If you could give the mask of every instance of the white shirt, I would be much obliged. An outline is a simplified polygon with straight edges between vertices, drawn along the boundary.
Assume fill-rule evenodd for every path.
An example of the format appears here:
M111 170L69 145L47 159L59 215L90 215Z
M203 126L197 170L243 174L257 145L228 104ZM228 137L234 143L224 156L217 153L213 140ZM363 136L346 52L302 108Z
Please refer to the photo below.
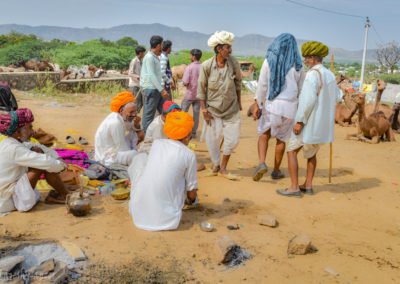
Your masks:
M122 152L131 150L135 150L137 147L137 134L132 130L127 130L123 119L121 115L117 112L113 112L108 115L100 125L96 133L95 138L95 160L100 162L107 166L114 163L116 157L118 152Z
M304 72L302 68L298 71L293 67L289 70L285 77L285 85L283 89L279 95L272 101L268 101L269 92L270 70L269 65L267 60L265 59L261 69L256 92L255 97L259 106L264 113L268 112L291 119L294 119L297 110L298 100L299 95L303 84L304 78Z
M148 127L146 131L146 134L143 143L141 144L140 151L143 152L149 152L153 141L157 139L166 139L168 138L164 132L164 122L161 115L159 115L154 119Z
M337 86L336 79L333 73L327 69L322 64L318 64L308 71L305 79L299 99L299 104L295 120L295 122L303 122L304 126L302 130L302 139L305 144L319 144L333 142L334 138L334 122L336 103L341 101L343 95L341 90ZM318 97L317 94L321 82L318 72L311 69L317 69L320 71L322 79L322 87ZM291 136L295 136L293 132Z
M129 203L129 209L134 221L135 226L141 229L152 231L176 229L179 225L185 200L188 192L198 188L197 181L197 166L195 154L179 141L168 139L159 139L154 141L148 157L147 162L142 175L138 180L136 188L130 192L134 193Z
M12 196L17 182L23 175L27 173L29 167L39 169L45 170L49 172L61 172L64 168L64 163L53 158L49 155L37 153L32 151L15 139L11 137L8 137L0 142L0 212L4 212L3 208Z

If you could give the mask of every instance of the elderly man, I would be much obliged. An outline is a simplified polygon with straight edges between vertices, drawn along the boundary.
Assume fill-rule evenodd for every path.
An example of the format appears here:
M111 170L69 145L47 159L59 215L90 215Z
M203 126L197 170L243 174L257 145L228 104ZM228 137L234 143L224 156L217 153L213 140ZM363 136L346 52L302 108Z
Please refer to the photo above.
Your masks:
M150 44L151 50L144 56L141 72L140 81L140 85L144 92L143 96L144 100L143 124L143 130L146 131L148 127L153 120L155 115L156 109L160 114L162 111L162 106L165 100L169 100L169 95L162 84L162 79L160 63L158 56L160 56L162 49L163 38L159 36L152 36L150 40Z
M272 136L276 138L275 156L274 169L271 174L272 179L280 179L285 176L280 170L280 166L285 150L285 145L290 135L294 122L295 115L297 110L298 98L304 79L301 57L299 53L296 41L293 35L285 33L278 36L270 46L260 72L255 98L256 104L253 112L253 116L255 120L261 115L258 124L258 148L259 164L253 176L254 181L260 180L263 174L267 172L267 166L265 163L269 140Z
M133 158L137 153L138 143L142 141L144 137L144 133L141 129L140 123L141 119L137 115L135 100L133 94L129 92L122 92L113 98L111 105L111 112L100 125L95 136L95 160L100 162L107 166L114 164L119 164L129 166Z
M141 65L141 61L143 58L145 54L146 49L145 48L141 46L137 46L135 49L136 57L132 59L130 63L128 72L129 82L129 90L135 97L136 102L137 106L137 112L141 113L140 112L140 111L143 105L142 97L142 93L140 91L140 81Z
M239 143L241 120L240 122L241 98L241 74L238 61L231 55L234 38L233 34L225 31L221 31L212 35L208 41L208 45L213 49L216 55L203 63L200 73L198 82L197 97L200 101L201 109L206 123L203 126L203 131L201 141L205 139L214 167L210 175L220 175L226 178L233 180L238 178L227 171L227 166L231 153ZM222 132L224 142L222 163L220 152L220 138Z
M55 190L50 191L45 200L48 203L64 204L66 196L68 192L58 173L67 169L66 165L61 159L57 159L51 155L44 154L37 148L28 149L22 142L29 141L33 134L32 122L34 121L33 113L29 109L23 108L8 113L0 115L0 133L6 136L0 143L0 213L8 212L16 209L19 211L28 211L40 200L40 192L35 188L38 181L43 174L46 180Z
M174 82L172 78L172 72L170 66L168 55L171 53L172 49L172 42L169 40L165 40L162 45L162 52L159 58L160 58L160 63L162 80L162 84L165 90L168 92L169 96L168 100L172 100L172 96L171 89L175 91L175 87Z
M277 190L277 193L284 196L302 197L302 191L309 195L313 194L312 183L316 167L317 161L316 155L321 144L334 141L334 120L336 103L342 99L342 93L337 86L334 74L325 68L322 64L323 57L329 54L329 48L320 42L305 42L302 47L302 55L305 59L304 62L310 69L307 74L299 98L299 106L296 115L292 135L289 140L287 149L288 155L289 170L291 179L291 184L289 188L282 190ZM298 181L298 167L297 154L303 147L304 156L307 160L307 175L305 181L300 187Z
M167 230L171 230L176 229L179 225L182 214L182 209L186 199L193 204L197 202L197 181L196 158L195 154L189 150L187 146L191 138L191 133L194 122L192 117L187 112L172 112L167 115L163 130L169 139L159 139L154 142L148 157L147 162L141 175L136 182L132 184L131 197L129 204L129 211L133 218L135 226L141 229L152 231Z

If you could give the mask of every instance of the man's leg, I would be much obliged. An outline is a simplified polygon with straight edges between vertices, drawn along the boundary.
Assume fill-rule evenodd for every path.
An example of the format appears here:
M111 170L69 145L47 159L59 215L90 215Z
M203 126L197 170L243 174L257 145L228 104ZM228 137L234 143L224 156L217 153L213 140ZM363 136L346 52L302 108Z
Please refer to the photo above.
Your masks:
M299 151L300 151L302 147L298 148L298 149L288 152L288 165L291 181L291 185L287 190L287 192L295 192L300 190L298 182L298 164L297 155Z
M200 109L200 101L196 100L194 100L193 102L192 100L193 112L194 124L192 132L192 135L196 135L197 130L199 125Z
M285 142L281 141L282 140L277 139L276 143L275 152L274 170L274 172L280 173L280 167L283 157L285 149Z
M268 144L270 137L271 133L270 128L269 130L259 136L258 143L258 150L259 164L264 163L265 163L266 156L267 154Z
M137 107L137 111L139 114L143 106L143 100L142 95L143 89L141 92L140 87L135 86L134 88L133 86L133 92L135 99L135 100Z
M188 99L184 98L182 101L182 106L181 104L182 109L184 112L188 112L190 107L190 101Z
M306 179L303 185L302 184L302 188L311 189L312 189L312 183L316 168L317 162L316 155L314 155L314 156L308 159L307 162L307 174Z
M59 193L60 197L60 199L65 200L66 195L69 193L66 189L64 184L61 179L59 174L57 173L50 173L43 170L37 169L29 168L27 175L32 188L34 189L42 174L44 174L45 178L49 185L50 185Z
M206 144L208 151L210 154L211 160L214 165L213 173L218 173L220 169L221 154L220 153L220 146L219 142L220 132L216 124L220 123L218 118L214 118L211 122L211 126L207 125L205 121L204 120L203 131L206 131L205 136Z
M223 174L228 174L227 167L232 151L237 147L239 143L241 122L240 117L235 121L231 122L223 121L223 132L224 140L223 157L220 169L220 173Z
M157 90L153 89L145 89L144 92L144 106L143 119L142 123L143 129L146 133L147 128L150 124L154 118L155 113L157 108L159 97L158 99L156 95Z

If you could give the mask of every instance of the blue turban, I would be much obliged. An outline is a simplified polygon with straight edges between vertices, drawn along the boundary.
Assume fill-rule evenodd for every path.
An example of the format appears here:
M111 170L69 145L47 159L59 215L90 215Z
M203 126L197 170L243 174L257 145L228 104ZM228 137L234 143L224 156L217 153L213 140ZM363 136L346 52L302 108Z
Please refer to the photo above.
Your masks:
M285 85L285 76L293 66L298 72L302 67L302 62L296 41L293 35L285 33L278 36L269 47L267 51L266 58L268 62L270 71L269 91L268 98L271 101L277 97L281 92Z

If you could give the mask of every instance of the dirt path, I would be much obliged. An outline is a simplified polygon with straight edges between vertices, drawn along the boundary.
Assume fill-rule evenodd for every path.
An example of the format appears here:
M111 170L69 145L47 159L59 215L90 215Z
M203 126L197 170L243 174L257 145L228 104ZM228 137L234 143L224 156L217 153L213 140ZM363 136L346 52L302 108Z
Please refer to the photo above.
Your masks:
M356 132L355 128L336 127L333 168L333 183L328 185L329 146L323 146L318 155L318 165L314 188L317 194L300 199L277 196L275 189L289 186L289 177L275 182L267 175L259 182L253 182L251 176L257 162L256 135L256 122L246 117L243 110L241 143L232 156L229 166L232 172L243 177L240 181L229 181L220 177L204 177L205 172L199 172L200 206L196 209L185 211L179 229L171 232L149 232L136 229L128 212L128 203L100 197L95 198L92 215L82 218L67 215L63 206L52 206L41 203L28 213L13 213L0 219L0 232L6 236L0 239L0 246L14 245L23 240L39 239L70 240L82 247L92 262L115 266L129 263L140 257L157 267L175 267L176 271L185 274L185 280L194 283L303 283L400 283L400 135L396 135L397 142L372 145L360 142L343 140L346 134ZM79 131L92 144L97 126L108 113L108 107L96 106L96 101L90 99L88 104L70 108L48 107L38 104L48 104L51 100L42 100L18 96L20 107L27 106L33 110L37 124L60 138L65 138L67 129ZM244 267L228 270L217 264L214 258L214 244L217 238L227 234L254 256L248 261ZM288 241L295 235L301 233L309 235L319 252L303 256L288 256L286 252ZM258 225L256 215L271 212L279 222L277 229ZM195 140L198 162L211 163L204 143ZM212 222L216 227L216 232L208 233L200 231L198 224L203 221ZM225 226L230 222L243 225L239 231L229 231ZM269 166L273 163L273 140L266 160ZM300 155L300 174L304 176L305 159ZM335 276L324 271L328 266L340 274ZM283 172L288 176L286 156L282 164ZM251 96L246 96L244 105L246 110L251 101ZM172 283L182 279L177 275L166 280ZM221 202L227 196L232 202Z

